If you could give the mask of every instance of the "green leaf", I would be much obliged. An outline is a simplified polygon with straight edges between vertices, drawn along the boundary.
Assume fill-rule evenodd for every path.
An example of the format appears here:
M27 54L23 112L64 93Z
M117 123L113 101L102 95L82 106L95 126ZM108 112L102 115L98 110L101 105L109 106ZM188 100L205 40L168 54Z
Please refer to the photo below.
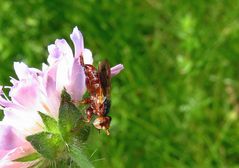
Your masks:
M60 135L59 134L55 134L47 132L42 132L40 133L39 133L26 137L27 141L29 141L32 145L37 151L38 153L42 154L43 157L50 159L55 159L59 153L60 155L61 153L65 148L65 145Z
M38 153L32 153L32 154L19 158L13 161L18 162L28 162L33 161L41 157L42 156Z
M71 101L69 97L69 95L64 89L62 93L62 98L59 110L59 119L58 123L59 129L62 135L63 139L67 142L68 142L73 138L74 130L79 124L83 124L82 117L81 113L80 112L77 108Z
M57 126L57 121L53 118L43 113L39 112L40 115L45 126L47 131L53 133L59 133L58 124Z
M82 150L76 147L72 146L70 146L70 154L71 158L76 164L82 168L94 168L93 164L91 163L87 157L83 154Z

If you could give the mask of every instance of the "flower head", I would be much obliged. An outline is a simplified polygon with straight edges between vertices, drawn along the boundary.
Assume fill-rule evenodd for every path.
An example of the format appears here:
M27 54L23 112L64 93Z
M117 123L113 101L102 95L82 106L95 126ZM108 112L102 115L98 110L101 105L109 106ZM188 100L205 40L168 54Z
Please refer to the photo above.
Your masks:
M35 135L39 135L46 130L46 122L50 121L55 122L59 121L59 111L61 111L62 101L61 94L64 88L74 102L80 101L86 90L85 83L85 75L82 67L79 62L79 57L82 53L85 64L92 64L93 62L92 54L90 50L84 48L83 36L76 26L70 36L74 46L74 54L65 39L57 39L54 44L48 45L48 64L43 64L41 69L31 68L21 62L14 62L14 68L18 79L12 78L11 79L12 86L0 87L0 107L4 112L4 117L2 121L0 121L0 167L27 167L32 165L42 159L26 162L13 161L15 160L29 155L40 151L36 147L34 138L26 138ZM120 64L112 68L111 71L112 76L118 74L124 67ZM9 94L9 99L4 93L3 89L10 89ZM58 134L58 132L52 132L54 136ZM52 119L45 119L46 116ZM68 106L72 106L69 101Z

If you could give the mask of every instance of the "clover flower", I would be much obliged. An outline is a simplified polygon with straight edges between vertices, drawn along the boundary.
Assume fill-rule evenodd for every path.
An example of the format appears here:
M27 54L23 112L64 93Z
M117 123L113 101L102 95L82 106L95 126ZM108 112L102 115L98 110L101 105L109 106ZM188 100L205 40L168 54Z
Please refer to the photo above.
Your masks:
M84 48L83 36L76 26L70 36L74 46L74 54L65 39L57 39L54 44L48 45L48 64L43 64L41 69L31 68L21 62L14 62L14 69L18 79L11 78L12 86L0 86L0 109L4 111L4 117L0 124L0 167L7 168L23 168L33 166L41 163L41 161L69 159L68 155L66 151L71 151L69 156L72 156L74 162L74 156L82 156L77 148L72 147L70 150L68 144L73 144L86 140L89 132L89 125L80 120L81 113L72 102L77 102L81 100L86 90L85 81L85 75L82 67L79 62L80 55L83 55L85 64L93 64L92 52L88 49ZM123 65L120 64L110 69L112 77L117 74L123 69ZM4 90L9 89L9 96L5 96ZM74 133L71 133L72 130L76 130Z

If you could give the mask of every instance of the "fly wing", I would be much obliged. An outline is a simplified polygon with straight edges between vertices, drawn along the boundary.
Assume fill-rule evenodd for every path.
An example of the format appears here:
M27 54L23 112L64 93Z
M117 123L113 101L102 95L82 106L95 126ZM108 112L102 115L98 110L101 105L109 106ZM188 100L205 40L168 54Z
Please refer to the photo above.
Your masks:
M108 61L105 60L103 61L99 64L98 70L100 82L103 92L104 96L108 98L109 99L110 99L111 83L111 75L110 66L108 62Z

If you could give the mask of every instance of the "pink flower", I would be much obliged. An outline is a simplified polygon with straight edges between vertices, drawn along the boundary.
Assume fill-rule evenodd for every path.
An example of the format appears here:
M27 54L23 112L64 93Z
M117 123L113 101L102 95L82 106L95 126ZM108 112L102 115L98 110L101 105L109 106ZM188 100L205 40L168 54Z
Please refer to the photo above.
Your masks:
M42 71L35 69L30 68L23 63L14 63L14 68L16 72L18 79L10 79L13 86L9 87L5 87L10 89L9 94L10 100L5 96L3 92L1 86L0 97L0 105L4 112L4 117L0 124L1 129L0 130L0 144L0 156L0 167L27 167L34 163L29 163L11 162L14 160L30 154L35 151L31 144L25 140L25 137L42 131L44 130L44 126L40 116L39 117L38 111L42 112L53 117L57 117L57 111L54 111L52 98L48 97L46 89L44 86L44 75Z
M49 65L43 63L42 70L34 68L29 68L26 64L18 62L14 62L14 68L18 79L11 78L12 86L4 87L10 89L9 94L10 100L5 96L2 85L0 88L0 107L4 112L4 117L3 121L0 121L0 167L8 168L23 167L27 167L33 164L34 162L25 163L15 162L12 161L35 152L35 150L29 142L25 140L26 136L35 134L44 130L44 124L38 112L41 112L56 119L58 118L58 111L60 104L60 95L63 89L66 88L66 90L76 102L80 100L85 92L85 77L83 69L79 62L79 57L82 53L86 64L92 64L93 62L92 54L90 50L84 48L83 36L76 26L70 36L74 46L74 56L69 44L63 39L57 39L54 44L49 45L48 48L49 55L47 60ZM123 69L123 65L119 64L112 68L111 71L112 76L116 75Z

